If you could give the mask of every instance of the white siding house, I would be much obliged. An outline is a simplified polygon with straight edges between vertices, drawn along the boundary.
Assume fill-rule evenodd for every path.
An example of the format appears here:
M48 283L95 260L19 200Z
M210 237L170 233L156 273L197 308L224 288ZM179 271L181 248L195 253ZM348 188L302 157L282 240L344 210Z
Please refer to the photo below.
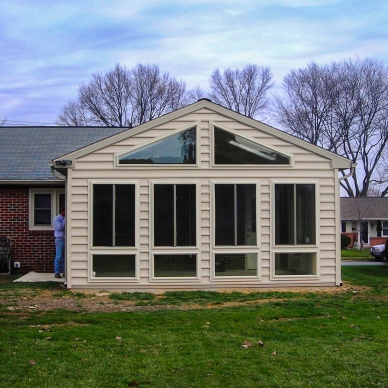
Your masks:
M132 291L197 290L243 289L294 286L334 286L341 283L340 253L340 205L338 171L352 168L350 161L264 124L236 113L206 100L201 101L147 123L53 160L53 167L66 176L67 256L66 282L69 288L76 290L98 289Z

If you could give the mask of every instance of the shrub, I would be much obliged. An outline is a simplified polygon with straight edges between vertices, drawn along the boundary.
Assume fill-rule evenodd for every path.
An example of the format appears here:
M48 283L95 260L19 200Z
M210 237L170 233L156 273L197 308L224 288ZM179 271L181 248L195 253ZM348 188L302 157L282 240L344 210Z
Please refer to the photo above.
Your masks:
M345 234L341 234L341 249L343 249L349 246L351 242L351 238L347 235Z

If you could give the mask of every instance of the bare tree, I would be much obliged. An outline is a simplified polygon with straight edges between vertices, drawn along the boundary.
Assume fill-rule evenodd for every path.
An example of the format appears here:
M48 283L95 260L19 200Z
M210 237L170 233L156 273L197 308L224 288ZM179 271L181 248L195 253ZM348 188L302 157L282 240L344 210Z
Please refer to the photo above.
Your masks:
M78 103L74 101L69 101L61 110L59 115L57 119L57 124L68 126L83 126L90 125L93 123L89 123L88 118L82 106Z
M370 59L360 60L354 61L350 60L325 66L320 66L314 63L309 64L306 68L291 72L284 80L283 85L284 96L276 96L274 106L275 118L287 131L296 136L334 152L347 158L359 164L354 175L341 181L341 186L350 197L360 197L367 196L371 185L379 183L381 187L381 192L385 195L388 191L387 180L377 179L378 169L383 159L388 140L388 71L383 63Z
M61 111L56 122L61 125L95 125L108 126L131 127L141 124L184 106L187 100L186 84L173 78L167 73L161 74L158 65L138 65L131 71L117 63L115 68L105 74L93 74L92 79L88 84L80 86L77 101L69 102Z
M209 96L212 101L251 118L256 118L265 111L269 104L269 100L267 96L268 90L273 86L272 77L269 67L261 67L256 65L248 64L245 68L233 70L229 68L225 69L222 75L219 69L215 69L210 78L210 84L212 91Z
M276 106L275 113L275 119L292 134L315 145L323 146L328 140L325 136L333 103L331 96L333 84L328 66L321 67L313 62L304 69L293 70L283 79L283 84L284 96L275 95L274 100ZM329 143L336 142L336 138Z
M201 89L199 85L193 89L188 91L186 97L186 103L187 105L198 101L199 100L207 97L207 94Z

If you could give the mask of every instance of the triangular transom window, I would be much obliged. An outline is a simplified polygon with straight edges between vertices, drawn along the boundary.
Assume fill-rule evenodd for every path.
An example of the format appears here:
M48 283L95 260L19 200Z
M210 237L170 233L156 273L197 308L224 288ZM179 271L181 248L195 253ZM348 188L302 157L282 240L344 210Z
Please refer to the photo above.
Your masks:
M217 165L290 165L290 157L282 154L274 150L261 145L228 131L223 130L217 127L214 127L214 163Z
M148 145L137 149L119 157L118 162L120 165L133 164L196 164L196 128L195 127L179 132Z

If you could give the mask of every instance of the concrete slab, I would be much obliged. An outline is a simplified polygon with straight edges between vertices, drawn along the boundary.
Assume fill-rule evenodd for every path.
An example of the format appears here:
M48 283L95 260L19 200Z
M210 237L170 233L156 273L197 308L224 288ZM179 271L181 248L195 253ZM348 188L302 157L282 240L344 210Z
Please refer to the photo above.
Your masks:
M37 273L32 271L25 275L13 281L16 282L47 282L49 281L61 283L65 283L65 279L64 278L60 279L58 279L54 277L54 273Z

